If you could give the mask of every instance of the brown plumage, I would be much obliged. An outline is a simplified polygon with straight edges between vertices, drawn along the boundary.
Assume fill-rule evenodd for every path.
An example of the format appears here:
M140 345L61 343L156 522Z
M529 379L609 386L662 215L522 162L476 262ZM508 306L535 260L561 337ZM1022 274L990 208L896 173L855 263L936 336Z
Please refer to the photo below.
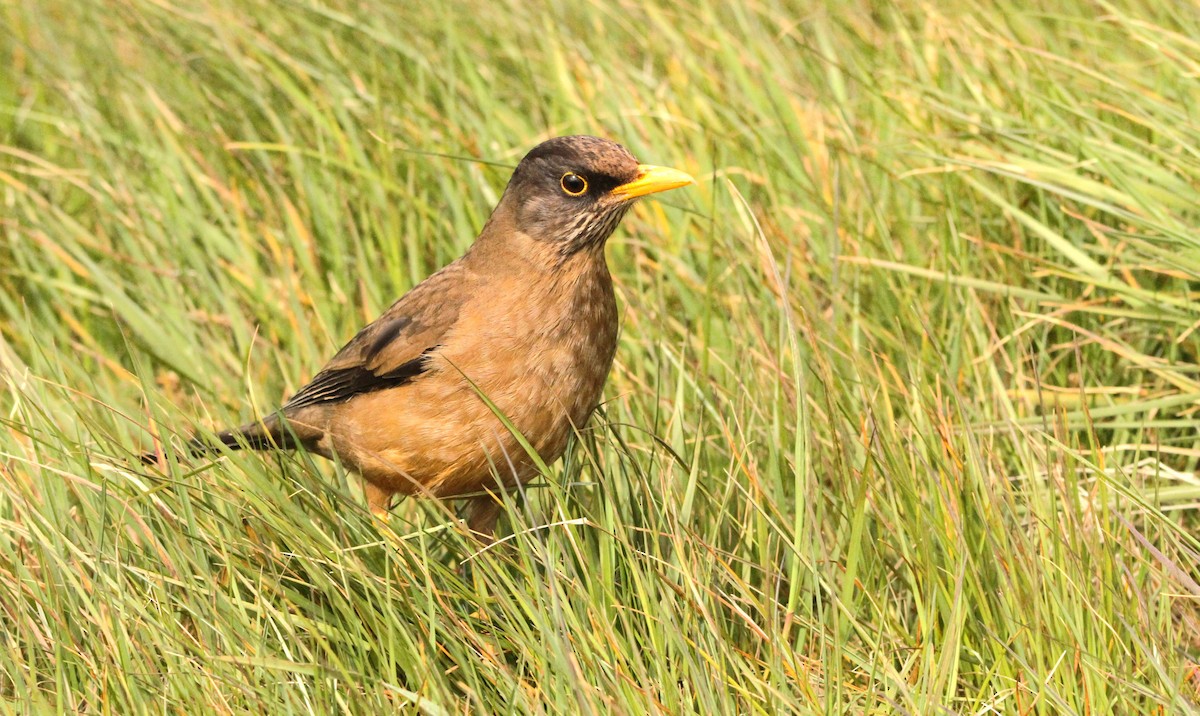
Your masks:
M616 349L617 319L612 283L604 257L605 242L635 198L691 183L691 177L675 170L639 164L622 146L593 136L555 137L535 147L518 165L501 199L472 247L461 257L417 285L347 343L309 383L271 417L218 434L220 442L233 449L303 448L347 465L363 477L369 505L377 515L387 512L396 494L448 498L519 483L536 473L534 462L496 413L502 414L548 464L562 455L572 430L582 427L598 403ZM500 509L495 496L472 497L468 524L473 531L490 536ZM202 443L192 444L199 453L212 448Z

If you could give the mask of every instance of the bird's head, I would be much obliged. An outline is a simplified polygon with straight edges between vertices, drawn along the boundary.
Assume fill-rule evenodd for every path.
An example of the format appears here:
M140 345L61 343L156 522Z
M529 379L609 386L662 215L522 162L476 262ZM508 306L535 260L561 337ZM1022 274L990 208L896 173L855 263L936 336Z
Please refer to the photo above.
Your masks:
M540 241L552 242L560 255L566 256L587 250L599 250L614 230L626 211L637 198L694 183L692 176L674 169L641 164L621 145L601 138L579 135L559 137L543 142L528 153L517 167L500 202L498 213L502 207L521 232Z

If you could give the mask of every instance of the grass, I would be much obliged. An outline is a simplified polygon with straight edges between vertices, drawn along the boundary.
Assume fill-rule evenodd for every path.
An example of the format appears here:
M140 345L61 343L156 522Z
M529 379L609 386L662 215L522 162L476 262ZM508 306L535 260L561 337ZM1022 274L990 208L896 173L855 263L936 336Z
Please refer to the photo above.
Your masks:
M989 3L848 2L828 9L771 2L382 5L349 2L0 0L0 697L11 712L512 713L1184 714L1200 712L1199 474L1200 180L1200 15L1176 2L1057 2L1006 10ZM486 218L516 160L540 139L570 132L616 137L644 161L682 167L702 183L637 207L607 249L622 307L622 336L604 407L566 459L510 506L503 546L481 552L460 534L445 504L406 502L386 528L370 521L351 477L306 455L239 455L145 471L130 458L145 448L262 414L300 386L336 347L407 288L463 251Z

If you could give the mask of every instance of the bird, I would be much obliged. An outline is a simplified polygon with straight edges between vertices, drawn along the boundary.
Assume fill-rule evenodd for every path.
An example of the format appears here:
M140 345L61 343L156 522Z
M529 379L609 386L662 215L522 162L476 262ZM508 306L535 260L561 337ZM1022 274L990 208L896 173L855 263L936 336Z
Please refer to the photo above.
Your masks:
M582 429L599 402L617 350L618 308L603 248L628 210L639 198L695 183L693 177L681 170L639 163L623 145L592 135L554 137L537 145L517 164L502 196L466 253L424 279L358 332L306 384L272 414L239 427L218 432L212 442L194 438L189 449L197 456L220 449L302 450L338 461L360 476L370 512L386 519L398 495L466 500L466 526L478 539L491 540L503 506L497 492L528 481L538 473L537 457L547 465L561 457L573 432ZM142 456L146 463L160 464L165 457L158 451Z

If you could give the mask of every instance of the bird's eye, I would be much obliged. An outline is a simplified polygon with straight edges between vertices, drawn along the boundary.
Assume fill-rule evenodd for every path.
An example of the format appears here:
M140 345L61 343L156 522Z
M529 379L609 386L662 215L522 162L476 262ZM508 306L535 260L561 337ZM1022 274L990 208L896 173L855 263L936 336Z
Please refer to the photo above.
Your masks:
M588 188L588 184L585 178L580 175L573 172L568 172L562 176L560 181L563 191L570 196L579 196L585 193Z

